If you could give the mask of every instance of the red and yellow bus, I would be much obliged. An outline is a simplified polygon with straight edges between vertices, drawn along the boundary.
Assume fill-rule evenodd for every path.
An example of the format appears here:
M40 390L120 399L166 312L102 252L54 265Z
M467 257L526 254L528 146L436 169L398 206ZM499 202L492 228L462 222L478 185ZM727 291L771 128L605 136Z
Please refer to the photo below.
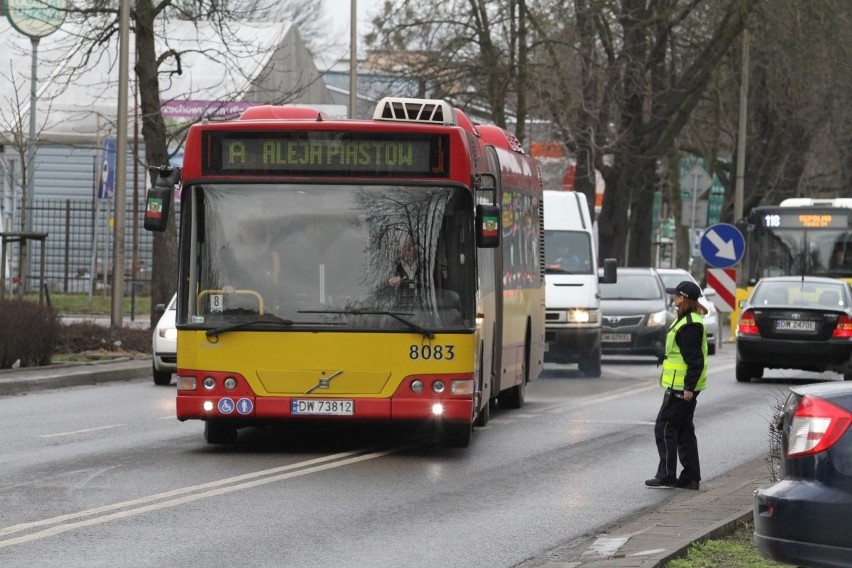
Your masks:
M371 120L335 120L305 106L252 107L233 122L194 125L188 134L182 170L163 167L148 194L145 224L148 230L163 230L173 189L181 186L179 237L177 419L203 419L208 443L233 443L239 428L283 421L348 421L428 424L445 445L464 447L470 443L473 426L487 424L492 406L521 408L526 384L541 372L544 348L544 306L542 192L538 166L512 135L494 126L475 126L464 113L443 101L389 98L381 100Z

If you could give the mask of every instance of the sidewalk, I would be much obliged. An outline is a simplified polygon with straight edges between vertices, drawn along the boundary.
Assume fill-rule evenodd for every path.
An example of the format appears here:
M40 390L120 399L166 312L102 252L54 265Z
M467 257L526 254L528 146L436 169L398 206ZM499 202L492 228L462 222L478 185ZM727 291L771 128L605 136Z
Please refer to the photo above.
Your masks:
M754 489L770 484L768 467L763 457L744 464L721 476L703 481L699 491L638 488L643 491L665 491L672 496L662 507L644 511L597 537L552 550L538 558L529 560L520 566L527 568L654 568L663 566L669 560L683 555L693 542L730 534L739 522L751 519ZM46 367L0 370L0 396L20 394L41 390L140 379L152 380L150 356L138 359L125 358L118 360L54 365ZM641 486L643 480L637 480L637 486Z
M740 522L752 519L753 493L759 487L770 484L769 469L762 457L746 463L719 477L702 482L700 491L647 489L642 486L639 490L671 492L671 499L660 508L644 512L590 541L585 541L581 544L551 551L542 558L522 565L543 568L658 568L668 561L684 555L691 543L730 534Z

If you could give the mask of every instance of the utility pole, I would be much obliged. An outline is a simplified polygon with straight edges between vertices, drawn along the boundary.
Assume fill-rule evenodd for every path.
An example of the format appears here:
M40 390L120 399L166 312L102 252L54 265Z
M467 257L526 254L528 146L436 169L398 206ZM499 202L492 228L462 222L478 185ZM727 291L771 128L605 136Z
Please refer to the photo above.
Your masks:
M120 328L123 324L124 269L124 246L126 199L127 132L128 82L129 22L129 0L120 0L119 19L119 64L116 149L116 176L114 200L115 208L111 310L111 327Z
M357 90L357 0L351 0L350 25L350 54L349 89L349 109L348 116L350 119L356 117Z
M746 139L747 107L749 72L749 40L748 27L743 27L743 49L741 73L741 84L739 106L739 121L737 151L737 163L734 206L734 224L743 218L744 178Z

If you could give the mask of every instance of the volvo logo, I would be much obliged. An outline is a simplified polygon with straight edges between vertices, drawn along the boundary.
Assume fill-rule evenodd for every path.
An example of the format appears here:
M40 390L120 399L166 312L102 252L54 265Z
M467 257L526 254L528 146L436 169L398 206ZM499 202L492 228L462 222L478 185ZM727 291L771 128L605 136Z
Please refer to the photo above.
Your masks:
M332 380L337 377L344 373L342 370L333 372L329 377L321 377L318 382L315 386L306 391L306 394L309 394L319 388L328 389Z

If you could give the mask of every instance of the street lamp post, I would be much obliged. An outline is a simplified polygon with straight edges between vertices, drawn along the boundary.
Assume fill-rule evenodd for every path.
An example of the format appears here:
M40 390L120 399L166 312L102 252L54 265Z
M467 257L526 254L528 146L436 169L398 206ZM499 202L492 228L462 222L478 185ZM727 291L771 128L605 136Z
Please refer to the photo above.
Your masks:
M28 0L6 0L7 19L16 30L30 38L32 47L30 93L29 128L25 160L21 170L26 177L26 184L22 192L21 217L21 229L25 232L32 232L32 217L27 215L27 208L32 206L34 191L38 94L37 90L38 48L40 38L51 34L56 31L64 20L67 0L43 0L39 2ZM25 238L21 243L19 266L21 293L25 291L28 272L28 261L27 242ZM42 250L46 244L41 241ZM40 289L40 295L45 291Z

